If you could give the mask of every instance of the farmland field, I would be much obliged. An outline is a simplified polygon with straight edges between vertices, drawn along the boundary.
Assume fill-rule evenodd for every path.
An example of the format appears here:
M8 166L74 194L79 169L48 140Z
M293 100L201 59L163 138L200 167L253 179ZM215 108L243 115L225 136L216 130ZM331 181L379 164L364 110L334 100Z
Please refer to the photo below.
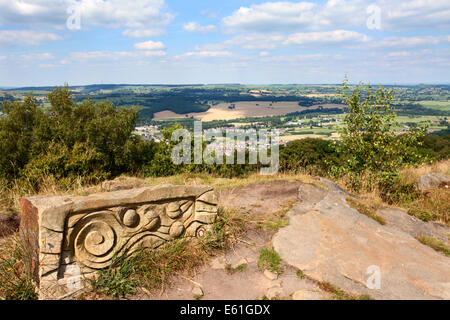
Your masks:
M194 117L195 118L203 121L226 120L230 120L251 117L279 116L301 111L317 109L319 106L305 107L299 106L297 102L275 102L265 101L257 102L241 101L243 102L225 103L220 103L211 107L208 111L199 113L191 113L183 115L168 111L157 112L154 116L154 120L162 120L186 118ZM342 105L334 104L325 104L321 105L324 109L333 108L342 108ZM234 104L234 108L230 107Z

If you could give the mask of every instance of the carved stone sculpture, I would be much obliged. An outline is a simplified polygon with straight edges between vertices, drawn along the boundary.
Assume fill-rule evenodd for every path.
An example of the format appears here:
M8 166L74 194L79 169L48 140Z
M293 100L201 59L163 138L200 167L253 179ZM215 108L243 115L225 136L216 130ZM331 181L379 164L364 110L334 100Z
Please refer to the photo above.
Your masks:
M161 185L159 186L97 194L83 197L63 196L52 197L40 196L22 198L21 233L30 252L30 259L32 271L39 286L39 295L41 299L60 299L71 296L82 288L86 280L94 276L98 270L108 267L115 256L131 254L141 248L155 249L170 240L181 237L205 237L217 215L217 200L212 188L203 186L183 186Z

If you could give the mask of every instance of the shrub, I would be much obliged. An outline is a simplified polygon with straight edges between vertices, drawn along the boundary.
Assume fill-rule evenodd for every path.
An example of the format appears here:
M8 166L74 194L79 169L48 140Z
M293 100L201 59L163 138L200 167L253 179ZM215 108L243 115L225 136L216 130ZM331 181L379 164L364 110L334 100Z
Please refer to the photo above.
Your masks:
M339 165L341 161L337 152L335 142L331 141L314 138L308 138L294 141L287 144L288 145L280 150L280 171L293 172L297 173L301 171L313 174L326 175L330 165Z
M357 85L354 89L350 90L345 79L341 96L344 104L348 105L348 112L344 119L344 126L340 131L341 138L340 151L347 158L343 166L334 168L334 173L346 175L347 179L347 185L356 192L363 187L363 181L365 184L365 188L370 190L376 187L384 194L389 193L399 177L399 169L409 163L418 163L423 160L417 151L417 147L421 144L420 140L424 135L425 127L418 129L412 129L406 133L399 134L396 130L398 126L395 120L396 114L391 104L393 97L393 90L386 90L381 86L375 90L370 86Z
M39 107L34 99L30 96L21 101L7 101L3 103L1 109L7 116L0 118L0 176L8 180L19 178L25 178L34 186L38 185L40 180L47 175L51 175L58 179L78 177L82 176L85 182L94 182L127 172L134 173L141 171L143 164L151 160L154 148L154 144L132 134L138 120L136 108L116 108L108 102L93 103L90 99L76 105L72 99L70 90L67 86L52 91L48 96L50 107L46 109Z

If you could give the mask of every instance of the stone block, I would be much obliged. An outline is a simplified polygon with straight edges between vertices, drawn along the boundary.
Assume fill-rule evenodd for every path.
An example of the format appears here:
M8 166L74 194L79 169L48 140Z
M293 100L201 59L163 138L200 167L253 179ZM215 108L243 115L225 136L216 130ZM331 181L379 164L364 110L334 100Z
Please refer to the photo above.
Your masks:
M62 299L71 296L85 287L86 280L98 271L109 266L115 256L124 254L128 255L142 248L156 249L166 242L181 237L204 237L211 228L217 214L217 198L212 188L205 186L189 186L159 185L159 186L95 194L88 196L46 196L24 197L21 202L21 234L30 254L30 263L34 277L39 286L39 299Z

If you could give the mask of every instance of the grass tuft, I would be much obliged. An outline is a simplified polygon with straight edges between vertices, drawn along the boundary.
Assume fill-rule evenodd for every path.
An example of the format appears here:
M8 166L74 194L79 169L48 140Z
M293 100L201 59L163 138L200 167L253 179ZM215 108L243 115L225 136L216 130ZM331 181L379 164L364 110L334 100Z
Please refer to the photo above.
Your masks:
M236 271L241 272L245 272L247 268L247 264L240 264L242 265L238 265L235 269Z
M1 240L0 249L0 299L11 300L34 300L38 298L35 284L31 273L31 269L27 262L28 253L22 244L21 238L17 235Z
M258 261L258 267L262 270L268 270L275 273L279 276L282 272L282 268L281 264L282 260L278 253L273 249L267 248L263 248L260 253Z
M437 251L442 253L446 255L446 256L450 256L450 247L447 245L441 240L432 237L424 236L420 236L416 238L416 239L421 242L421 243L430 247Z

